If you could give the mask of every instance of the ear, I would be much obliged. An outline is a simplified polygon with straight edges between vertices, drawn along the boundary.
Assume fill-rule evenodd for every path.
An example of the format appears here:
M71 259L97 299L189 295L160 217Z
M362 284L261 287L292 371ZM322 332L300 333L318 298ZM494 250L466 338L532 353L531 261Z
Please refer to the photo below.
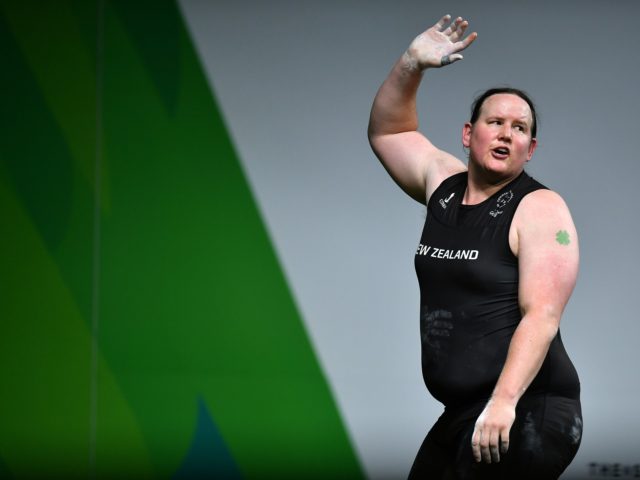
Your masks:
M468 122L466 122L463 127L462 134L462 143L465 148L469 148L472 128L472 124Z
M537 146L537 140L536 138L532 138L529 146L527 158L527 162L531 159L535 150Z

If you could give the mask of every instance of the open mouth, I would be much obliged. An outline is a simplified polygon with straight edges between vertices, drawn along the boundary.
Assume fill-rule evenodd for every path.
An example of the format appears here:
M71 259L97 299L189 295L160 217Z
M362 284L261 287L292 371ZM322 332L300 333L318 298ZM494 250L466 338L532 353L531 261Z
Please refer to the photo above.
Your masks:
M497 147L492 150L492 151L494 155L495 156L499 158L505 158L509 155L510 151L507 147Z

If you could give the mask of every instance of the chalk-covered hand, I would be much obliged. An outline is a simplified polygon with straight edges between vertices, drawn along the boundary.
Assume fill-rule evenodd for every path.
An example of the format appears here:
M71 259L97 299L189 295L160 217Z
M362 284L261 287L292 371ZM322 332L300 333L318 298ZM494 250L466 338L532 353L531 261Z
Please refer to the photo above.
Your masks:
M414 39L404 55L407 65L411 68L422 70L429 68L436 68L450 64L463 58L460 52L468 47L477 37L476 31L464 37L469 22L459 17L452 21L450 15L445 15L433 26Z
M509 402L493 399L491 399L477 420L472 438L472 449L474 458L477 462L496 463L500 461L500 454L506 453L509 447L509 435L511 427L515 419L515 406Z

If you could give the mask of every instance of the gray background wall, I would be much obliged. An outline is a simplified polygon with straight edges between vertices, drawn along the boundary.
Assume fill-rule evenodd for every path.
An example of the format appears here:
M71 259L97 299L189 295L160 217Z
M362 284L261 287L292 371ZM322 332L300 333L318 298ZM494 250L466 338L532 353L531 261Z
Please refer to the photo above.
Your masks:
M301 311L361 461L371 479L405 476L419 445L442 408L423 387L419 366L418 291L412 261L424 218L424 208L405 196L390 180L369 149L366 137L367 114L378 86L411 40L445 13L465 16L479 36L460 63L428 73L420 95L421 129L441 148L463 157L459 134L473 96L484 88L505 83L525 89L534 97L541 115L539 147L528 169L532 175L563 195L573 214L582 242L580 279L562 322L563 340L581 376L585 425L582 447L565 478L588 476L590 462L640 464L640 430L637 341L640 331L636 310L639 226L635 194L640 165L637 156L640 62L636 27L640 2L569 1L561 2L402 1L292 2L181 0L180 4Z

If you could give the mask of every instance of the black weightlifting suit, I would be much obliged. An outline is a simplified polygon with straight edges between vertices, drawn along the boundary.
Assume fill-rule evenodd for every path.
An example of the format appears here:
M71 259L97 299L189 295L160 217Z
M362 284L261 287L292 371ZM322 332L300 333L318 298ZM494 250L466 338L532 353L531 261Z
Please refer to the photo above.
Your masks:
M510 448L497 464L476 464L472 456L471 439L476 419L485 407L504 365L511 338L521 319L518 297L518 261L509 248L508 231L518 204L526 194L545 187L523 173L487 200L477 205L460 205L467 185L467 172L448 177L436 190L429 201L425 225L415 257L415 265L421 292L420 324L422 348L422 368L425 384L432 395L445 405L445 411L428 434L416 457L409 478L502 479L556 479L573 459L580 443L582 427L578 376L565 350L559 333L555 337L539 372L516 407L516 419L510 431Z

